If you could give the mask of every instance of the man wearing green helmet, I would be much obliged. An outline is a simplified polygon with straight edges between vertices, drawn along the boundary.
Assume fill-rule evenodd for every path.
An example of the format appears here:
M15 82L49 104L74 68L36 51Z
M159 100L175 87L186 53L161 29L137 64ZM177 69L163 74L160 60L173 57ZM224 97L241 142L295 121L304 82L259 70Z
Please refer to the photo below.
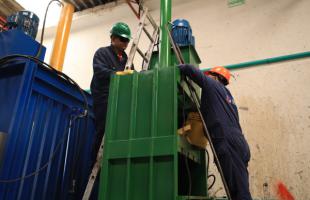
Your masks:
M96 136L93 149L93 159L96 159L96 155L99 149L102 138L104 134L105 128L106 117L108 100L109 89L110 77L118 71L123 71L125 67L127 60L127 56L125 51L131 38L131 33L130 29L126 23L120 22L114 24L110 32L111 44L110 46L104 47L99 48L96 52L93 59L93 77L91 83L91 91L93 98L93 103L95 119L96 132Z

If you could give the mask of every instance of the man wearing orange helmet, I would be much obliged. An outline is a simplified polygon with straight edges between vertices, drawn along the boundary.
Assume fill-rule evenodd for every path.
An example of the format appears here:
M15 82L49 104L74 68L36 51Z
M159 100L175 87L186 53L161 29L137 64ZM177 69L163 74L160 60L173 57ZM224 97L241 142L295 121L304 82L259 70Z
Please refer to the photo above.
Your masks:
M242 133L242 130L239 121L239 117L237 107L229 90L225 86L229 84L231 74L225 67L215 67L204 73L195 67L191 65L184 64L179 66L181 74L187 76L202 88L201 99L201 107L200 107L203 117L211 136L211 139L218 157L232 198L232 200L252 200L252 199L249 189L249 182L247 166L250 159L250 150L247 142Z

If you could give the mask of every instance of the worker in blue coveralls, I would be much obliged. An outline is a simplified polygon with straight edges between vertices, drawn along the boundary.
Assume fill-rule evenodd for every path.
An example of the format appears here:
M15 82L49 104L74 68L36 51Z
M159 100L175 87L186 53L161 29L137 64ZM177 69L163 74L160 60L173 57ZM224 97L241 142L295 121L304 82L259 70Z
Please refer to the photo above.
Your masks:
M100 146L101 141L105 132L105 127L107 110L109 90L110 80L111 76L118 71L123 71L125 67L127 60L127 56L125 52L131 37L131 31L128 25L119 21L118 23L114 24L110 32L111 44L110 46L104 47L99 48L96 52L93 59L93 77L91 83L91 91L93 99L93 104L95 120L96 136L92 154L94 160L95 159Z
M204 73L198 69L191 65L184 64L179 66L181 74L187 76L202 88L201 99L201 107L200 107L203 117L211 136L212 141L225 177L231 196L232 200L252 200L252 199L249 189L249 177L247 168L250 157L250 150L247 142L244 136L240 125L237 107L229 90L225 86L229 84L231 74L225 67L215 67Z

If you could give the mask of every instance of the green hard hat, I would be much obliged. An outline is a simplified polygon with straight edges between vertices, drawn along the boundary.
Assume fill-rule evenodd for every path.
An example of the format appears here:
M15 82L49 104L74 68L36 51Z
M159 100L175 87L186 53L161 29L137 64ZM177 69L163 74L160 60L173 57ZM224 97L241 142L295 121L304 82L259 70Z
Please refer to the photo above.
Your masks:
M112 26L111 32L110 30L111 35L121 36L122 37L126 38L131 39L131 32L129 27L126 23L120 22L117 23Z

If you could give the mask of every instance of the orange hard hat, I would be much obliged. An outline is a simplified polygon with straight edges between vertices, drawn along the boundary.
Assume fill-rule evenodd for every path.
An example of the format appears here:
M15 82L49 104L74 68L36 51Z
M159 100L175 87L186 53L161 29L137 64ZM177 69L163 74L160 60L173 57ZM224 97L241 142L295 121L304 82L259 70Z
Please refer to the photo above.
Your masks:
M226 86L228 84L229 84L230 79L231 75L229 70L224 67L220 66L217 66L210 69L210 70L205 72L206 75L209 75L210 73L214 73L222 76L227 82Z

